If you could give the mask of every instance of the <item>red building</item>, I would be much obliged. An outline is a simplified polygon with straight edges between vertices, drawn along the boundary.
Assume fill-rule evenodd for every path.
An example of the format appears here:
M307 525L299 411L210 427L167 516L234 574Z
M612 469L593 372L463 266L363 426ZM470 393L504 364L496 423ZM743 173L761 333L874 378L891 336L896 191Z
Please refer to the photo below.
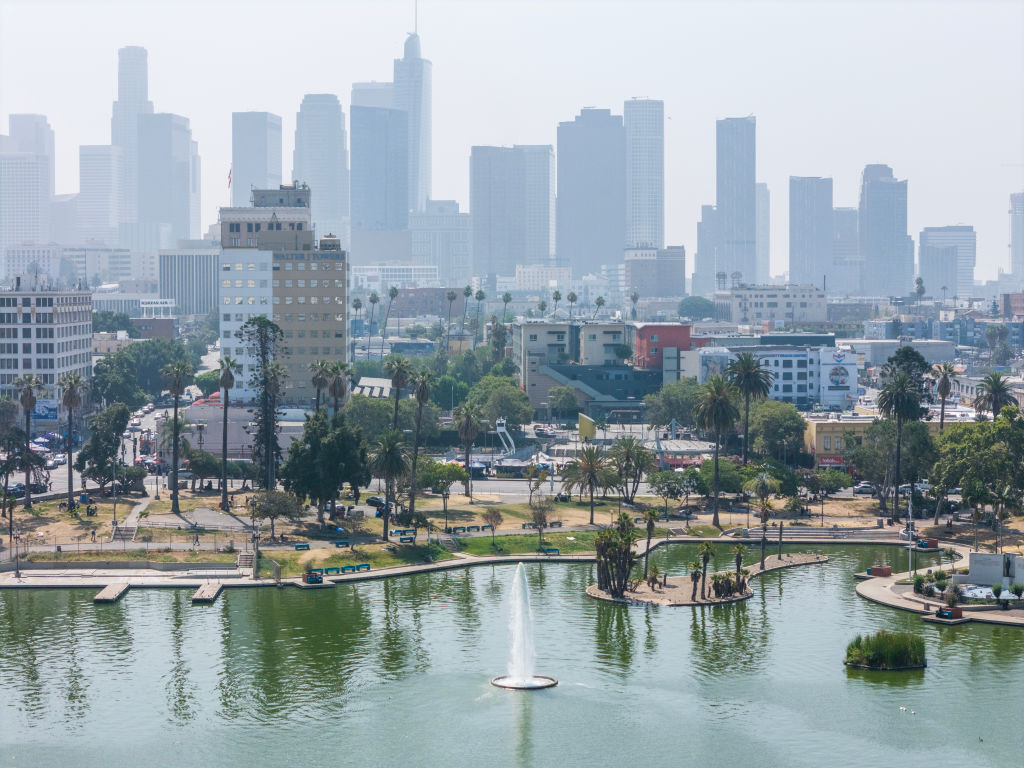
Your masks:
M691 337L692 325L676 322L666 322L662 323L634 323L634 351L633 364L635 368L648 370L655 369L660 371L663 367L664 348L674 348L680 351L688 351L703 344L695 345Z

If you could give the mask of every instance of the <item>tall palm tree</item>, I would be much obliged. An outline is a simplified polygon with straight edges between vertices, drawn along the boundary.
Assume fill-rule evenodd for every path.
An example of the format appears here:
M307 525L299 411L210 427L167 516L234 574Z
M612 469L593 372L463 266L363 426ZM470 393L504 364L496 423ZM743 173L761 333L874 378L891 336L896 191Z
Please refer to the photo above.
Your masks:
M229 506L227 480L228 426L228 415L230 391L235 387L235 374L242 370L237 360L226 354L220 360L220 368L219 387L223 391L222 406L222 448L220 484L221 488L221 506L226 512Z
M977 386L978 395L974 404L976 412L991 411L993 419L998 416L1003 407L1014 405L1016 401L1012 393L1009 381L999 372L992 372L984 376Z
M586 445L575 459L567 463L563 471L563 489L570 494L574 492L589 494L589 501L590 513L589 524L594 526L594 496L596 490L607 488L610 480L610 474L607 460L603 452L597 445Z
M629 297L632 304L631 313L631 319L636 320L637 318L637 306L639 299L639 293L635 290L631 292L630 297Z
M446 327L445 355L446 359L449 353L450 344L451 316L453 305L458 296L457 292L453 290L448 290L446 296L449 304L448 311L448 317Z
M944 421L946 401L950 394L952 386L952 381L956 378L957 374L953 363L947 361L937 365L935 370L937 394L940 396L940 433L944 428Z
M408 385L413 375L413 368L411 362L402 355L392 354L385 359L384 370L391 376L391 387L394 394L394 411L392 429L397 430L398 426L399 405L402 389Z
M399 293L398 288L392 285L388 290L388 302L383 325L381 332L381 349L380 356L383 360L384 352L385 338L391 310L393 304Z
M415 514L415 504L417 488L417 468L423 411L430 399L430 389L435 379L432 373L427 368L414 373L412 381L413 394L417 404L417 408L411 465L410 501L409 508L410 515Z
M467 473L466 490L467 495L472 503L472 471L470 463L472 445L482 428L482 417L478 407L469 403L464 403L455 409L453 423L465 450L465 468Z
M713 488L714 498L713 525L719 528L719 458L721 447L725 434L732 428L740 416L733 399L739 394L735 387L719 374L708 378L702 388L699 400L694 409L694 417L699 427L713 434L715 439Z
M770 475L768 472L763 471L743 484L743 491L757 497L759 504L759 508L763 509L766 503L772 495L778 493L781 487L780 481Z
M62 391L62 404L67 412L68 423L67 430L67 464L68 482L67 497L69 510L74 507L74 495L72 449L73 433L73 419L75 411L81 407L84 393L88 386L88 382L83 379L77 372L68 372L61 376L58 383Z
M763 572L765 565L766 542L767 528L767 523L771 516L773 510L773 506L770 499L765 499L760 504L759 510L762 524L762 534L760 544L760 567Z
M554 290L552 294L553 313L557 313L557 307L559 302L562 298L562 293L558 290Z
M460 330L463 340L464 338L465 327L467 316L469 300L475 296L472 288L470 285L466 285L463 290L464 304L464 308ZM484 300L478 296L483 292L478 290L476 300L479 302ZM460 339L460 351L462 351L461 341Z
M726 375L731 384L737 388L744 399L744 422L743 463L747 464L749 447L749 417L751 400L765 399L770 393L774 375L770 369L762 366L760 360L750 352L742 352L734 360L730 362L726 370Z
M477 290L473 297L477 303L477 313L476 311L477 329L474 338L474 343L477 343L478 337L482 339L481 317L482 305L486 298L486 293L482 290Z
M395 430L386 430L379 438L370 455L370 466L373 473L379 477L383 477L385 481L385 496L386 502L390 503L394 501L394 491L396 480L408 471L408 460L402 435ZM388 542L389 516L385 513L383 517L383 539Z
M707 575L707 569L709 561L715 554L716 547L711 541L704 540L698 546L698 552L701 562L701 600L705 600L705 595Z
M578 301L577 293L570 291L567 296L566 299L570 305L570 322L573 318L573 314L574 304Z
M332 418L337 415L340 408L344 404L349 392L349 378L350 368L348 364L340 361L335 361L329 364L328 371L327 393L333 399L333 409Z
M736 581L736 587L738 591L741 585L742 561L744 556L748 550L747 546L741 543L733 546L731 550L735 557Z
M903 426L905 422L919 419L921 414L921 391L916 381L905 371L897 369L886 381L878 397L878 408L885 417L895 421L896 425L896 453L893 520L899 519L899 496L902 438Z
M352 302L352 306L355 313L356 320L360 317L361 311L363 307L363 303L361 297L355 297ZM352 340L352 353L354 358L354 352L355 342L356 341Z
M508 305L512 300L512 296L509 292L505 292L502 296L501 299L503 303L503 308L502 323L506 323L507 309Z
M691 602L696 602L697 586L701 578L701 563L698 559L689 563L689 568L692 585Z
M651 547L651 542L656 525L658 514L657 510L653 507L648 507L644 513L644 519L647 536L647 546L645 552L643 577L646 581L648 574L648 564Z
M543 317L546 312L547 306L547 302L544 300L540 300L538 304L538 309L542 317Z
M380 300L380 298L376 291L372 291L368 297L368 301L370 305L370 316L369 321L367 324L367 339L366 348L367 360L370 360L370 352L372 333L372 328L377 305Z
M311 384L314 386L316 394L315 399L315 412L319 412L321 403L321 392L327 388L330 382L331 376L331 362L325 359L318 359L308 365L308 369L311 374Z
M43 382L39 376L32 374L26 374L13 380L13 387L19 391L19 401L23 409L25 424L25 454L24 458L25 480L25 500L24 509L32 509L31 496L31 473L32 463L29 459L33 456L30 449L31 437L31 417L37 403L37 395L41 393L43 388Z
M172 428L173 432L172 447L171 479L172 487L171 494L172 514L180 514L178 483L179 437L181 426L178 415L181 396L188 385L195 370L190 363L183 361L178 361L165 365L161 370L161 374L173 399L173 415Z
M605 305L606 302L603 296L597 296L594 302L595 307L592 319L596 319L596 317L601 308Z

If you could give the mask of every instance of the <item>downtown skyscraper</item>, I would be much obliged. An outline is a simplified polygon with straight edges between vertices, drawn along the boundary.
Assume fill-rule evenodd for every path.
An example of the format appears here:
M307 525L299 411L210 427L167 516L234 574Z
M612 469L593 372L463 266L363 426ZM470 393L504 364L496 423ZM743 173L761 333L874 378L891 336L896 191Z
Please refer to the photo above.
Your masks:
M250 204L252 189L274 189L282 184L282 122L279 116L266 112L247 111L232 113L232 163L231 167L232 203L233 207L243 207Z
M832 178L791 176L789 180L789 282L795 284L809 284L821 287L825 284L832 270L835 233L833 217L833 182Z
M1024 192L1010 194L1010 207L1009 211L1010 225L1010 269L1013 276L1019 281L1024 281Z
M410 208L409 195L409 112L395 107L395 86L391 83L354 83L352 90L351 107L351 228L358 232L402 231L407 228Z
M863 171L858 221L860 256L863 261L862 292L869 296L907 296L913 291L914 263L913 241L907 234L907 180L896 180L891 167L884 165L867 165Z
M111 124L111 144L121 149L120 168L121 203L120 208L121 223L133 223L137 221L138 212L138 160L139 116L154 114L153 104L148 98L148 55L146 49L138 46L127 46L118 50L118 98L113 104Z
M939 296L943 289L961 299L974 296L974 273L976 262L976 233L972 226L957 225L941 227L925 227L919 234L919 265L918 274L923 278L927 295Z
M333 234L341 239L343 249L348 246L349 176L345 120L340 102L335 94L306 94L296 117L295 137L291 178L300 185L307 184L313 191L311 202L312 221L318 236Z
M394 98L393 107L405 111L408 117L407 136L407 179L408 211L424 212L427 200L431 195L432 167L432 62L421 57L421 46L418 34L413 33L405 40L403 58L394 60Z
M632 99L625 102L623 116L626 144L626 247L631 248L647 248L660 249L664 247L665 212L664 149L664 102L660 100Z

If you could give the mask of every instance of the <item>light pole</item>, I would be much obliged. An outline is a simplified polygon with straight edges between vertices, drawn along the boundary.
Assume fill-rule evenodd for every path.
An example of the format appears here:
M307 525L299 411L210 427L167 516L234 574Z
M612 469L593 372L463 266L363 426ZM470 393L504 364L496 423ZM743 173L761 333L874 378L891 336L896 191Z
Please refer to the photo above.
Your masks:
M20 548L21 530L20 525L13 530L13 537L15 545L15 557L16 563L15 578L21 578L20 569ZM13 514L13 507L11 510L11 514Z
M449 533L448 518L448 501L450 494L447 488L442 492L442 496L444 511L445 525L444 529L446 533Z

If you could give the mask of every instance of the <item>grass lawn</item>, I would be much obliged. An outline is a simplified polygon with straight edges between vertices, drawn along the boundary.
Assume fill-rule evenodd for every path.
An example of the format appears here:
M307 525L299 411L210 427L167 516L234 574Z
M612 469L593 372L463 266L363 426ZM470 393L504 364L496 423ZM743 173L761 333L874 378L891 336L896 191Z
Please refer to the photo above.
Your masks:
M54 553L50 552L33 552L23 556L24 560L35 562L94 561L142 561L165 562L203 562L232 563L236 562L236 555L232 553L200 552L134 549L118 550L113 548L105 551L71 552Z
M711 525L691 525L688 530L689 535L704 538L718 538L721 534L721 530Z
M481 556L507 554L532 554L538 552L538 540L536 534L495 536L492 544L492 537L477 537L463 538L459 540L461 550L469 554ZM558 532L545 531L543 538L543 548L558 548L561 554L594 553L595 549L594 541L597 535L597 531Z
M217 510L220 500L220 494L210 494L191 496L186 496L183 490L179 498L179 508L182 513L190 512L197 508L201 507ZM160 500L152 500L143 512L142 516L150 515L171 514L171 502L168 490L161 494ZM247 514L244 506L235 512L244 518Z
M271 559L280 564L283 578L300 576L307 567L336 567L369 563L373 569L430 562L454 558L451 553L436 545L392 545L392 550L386 550L383 545L366 545L348 549L335 550L322 548L299 552L295 551L261 550L262 572L266 576L269 572Z

